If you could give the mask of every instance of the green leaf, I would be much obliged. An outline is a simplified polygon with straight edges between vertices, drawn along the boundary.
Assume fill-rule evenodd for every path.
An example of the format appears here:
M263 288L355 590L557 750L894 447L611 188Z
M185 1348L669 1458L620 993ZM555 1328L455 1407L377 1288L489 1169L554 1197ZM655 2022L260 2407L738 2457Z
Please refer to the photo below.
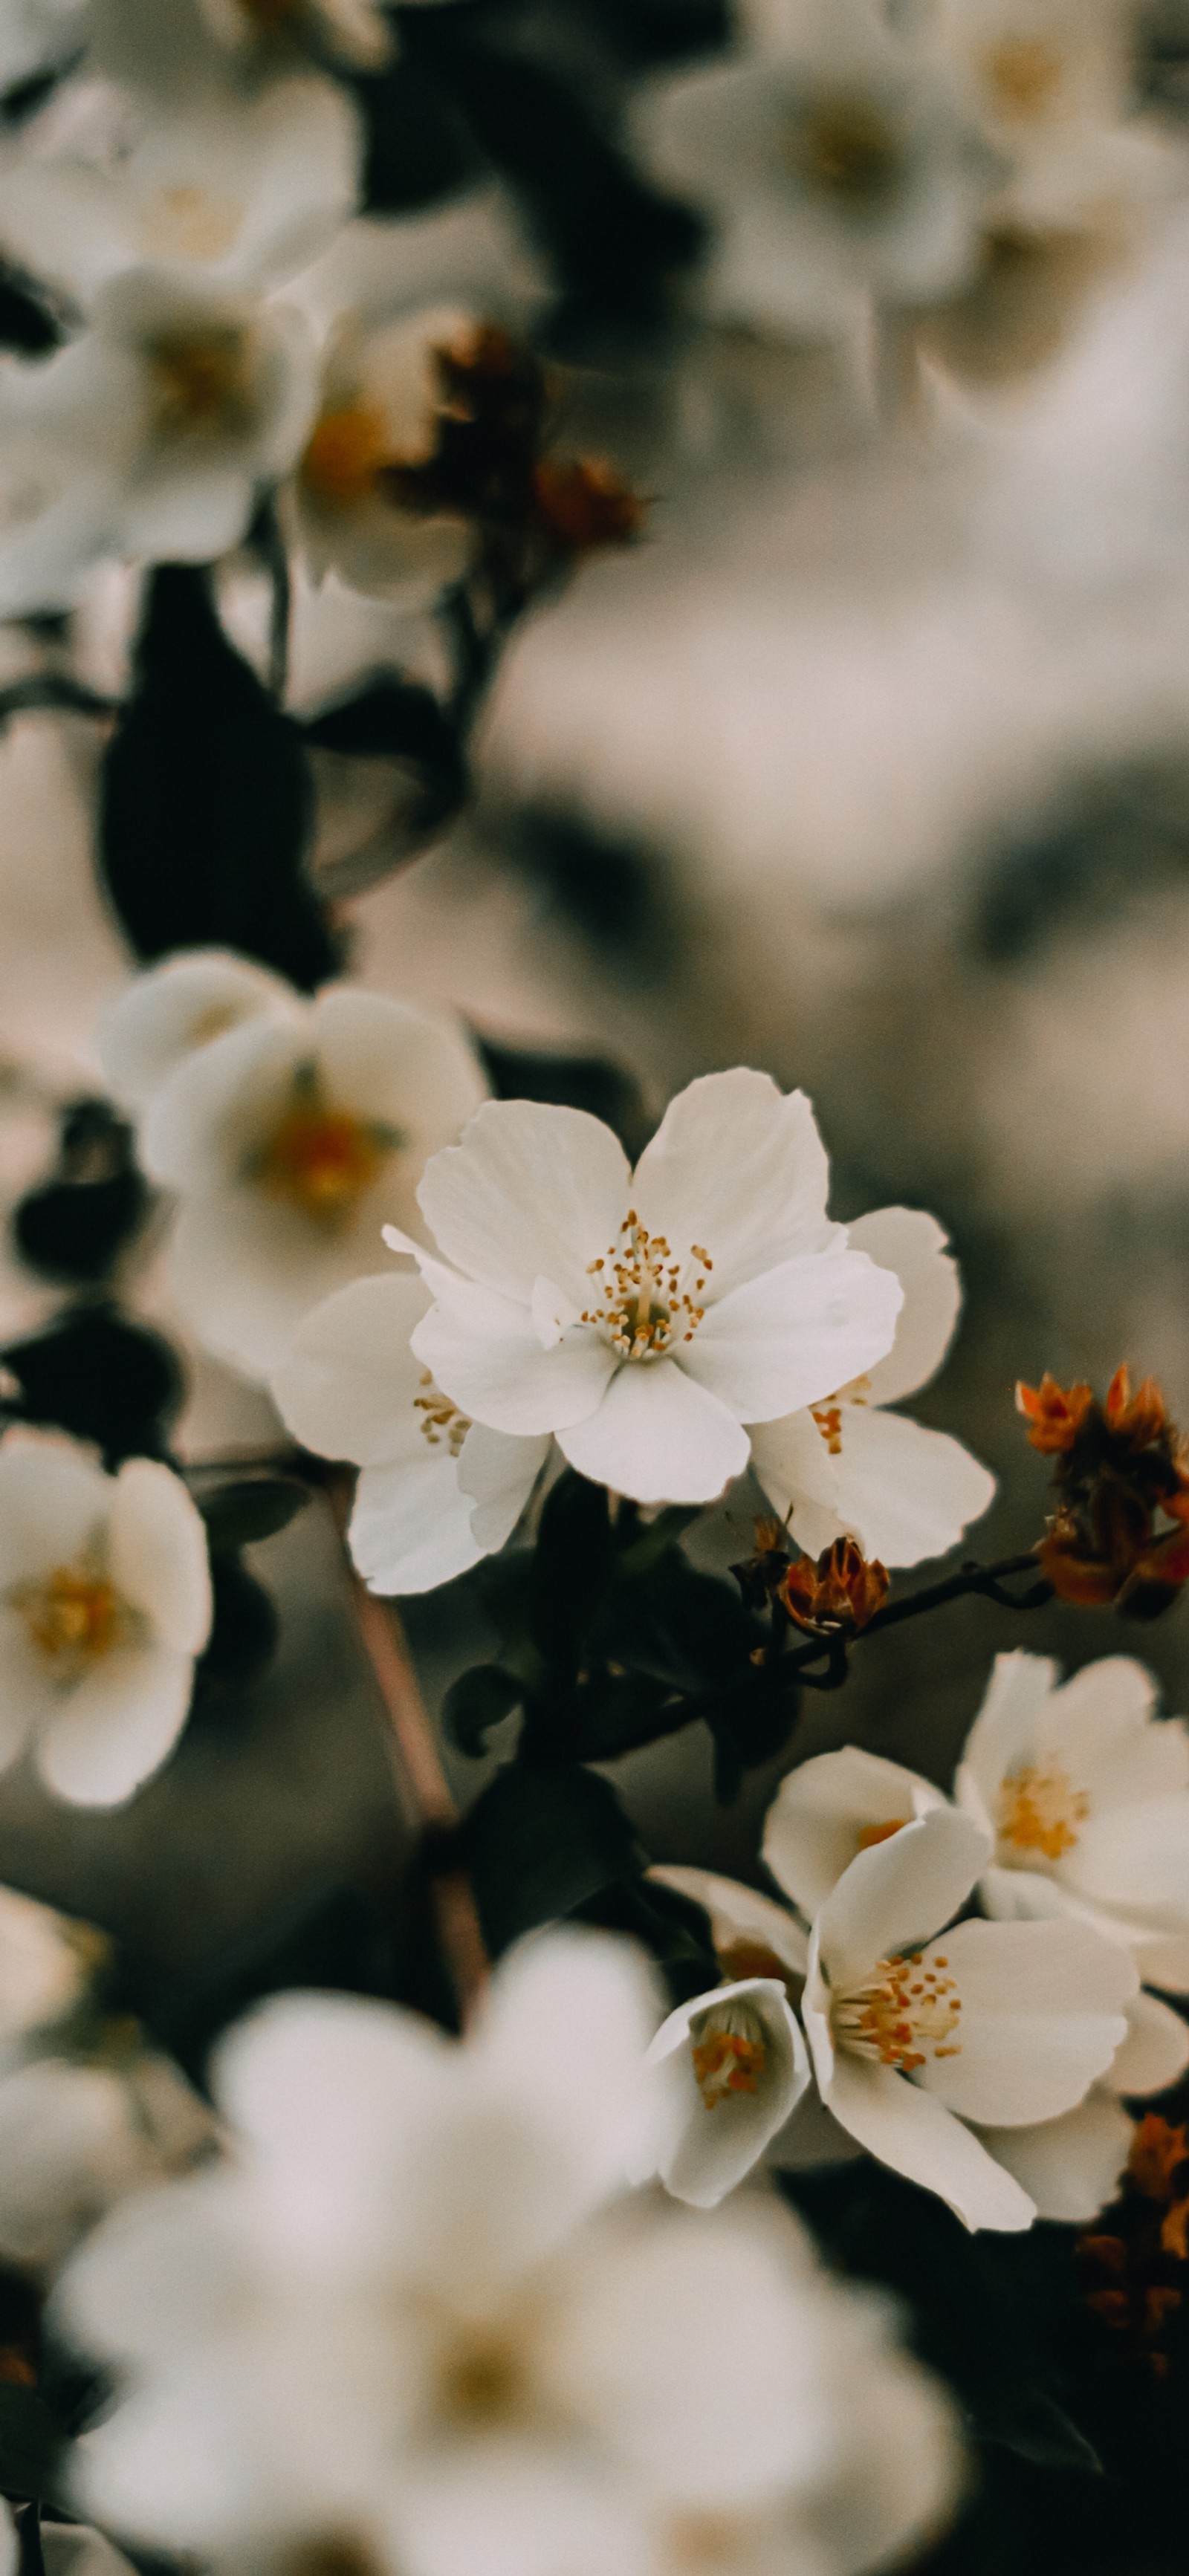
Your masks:
M211 1555L230 1552L271 1537L286 1528L311 1499L309 1489L296 1478L273 1476L255 1476L226 1483L194 1499L206 1525Z
M589 1056L573 1057L553 1053L506 1048L477 1034L476 1042L496 1097L527 1099L584 1110L613 1129L633 1159L642 1151L651 1127L635 1077L605 1058Z
M463 1822L462 1841L488 1946L496 1956L530 1928L569 1914L601 1889L639 1874L641 1858L630 1823L609 1783L579 1766L533 1767L514 1762L498 1772Z
M52 2503L61 2503L67 2442L60 2426L36 2388L0 2381L0 2493Z
M473 1666L450 1685L443 1704L442 1719L448 1738L465 1754L477 1759L485 1750L485 1736L523 1700L523 1686L519 1679L496 1664Z
M532 1637L547 1665L556 1670L573 1671L582 1657L583 1642L611 1582L615 1562L607 1491L568 1468L551 1488L543 1508L533 1567L530 1612Z
M672 1548L643 1580L618 1584L591 1642L592 1656L666 1683L671 1690L693 1692L740 1675L764 1632L742 1606L734 1589L722 1580L697 1572Z
M978 2437L1008 2450L1039 2467L1077 2471L1093 2475L1102 2474L1102 2464L1095 2449L1056 2401L1040 2388L1026 2381L1011 2384L1010 2390L987 2394L975 2411L973 2427Z

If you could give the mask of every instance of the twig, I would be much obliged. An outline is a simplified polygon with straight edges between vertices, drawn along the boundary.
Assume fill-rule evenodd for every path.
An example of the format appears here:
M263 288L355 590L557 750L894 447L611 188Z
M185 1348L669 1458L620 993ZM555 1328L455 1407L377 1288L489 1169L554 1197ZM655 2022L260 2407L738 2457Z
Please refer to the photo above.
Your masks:
M371 1593L357 1574L346 1552L345 1535L351 1500L349 1481L339 1477L328 1485L328 1497L345 1560L349 1595L360 1638L370 1663L388 1718L388 1742L398 1789L419 1828L446 1832L458 1826L459 1814L420 1692L397 1609ZM432 1898L441 1946L464 2026L473 2012L489 1977L490 1967L471 1880L462 1865L452 1861L431 1875Z

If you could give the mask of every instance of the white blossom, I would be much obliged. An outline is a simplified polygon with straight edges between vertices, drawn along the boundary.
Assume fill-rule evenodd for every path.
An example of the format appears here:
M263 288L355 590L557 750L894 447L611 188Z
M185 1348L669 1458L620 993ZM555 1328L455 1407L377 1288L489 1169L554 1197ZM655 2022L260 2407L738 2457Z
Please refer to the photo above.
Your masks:
M175 953L125 986L103 1014L96 1032L96 1047L107 1088L120 1106L135 1114L142 1112L185 1057L253 1017L298 1023L302 1008L300 997L285 979L229 950L194 950Z
M66 1438L13 1429L0 1442L0 1767L13 1763L29 1743L37 1769L50 1789L75 1804L109 1806L126 1800L164 1761L179 1736L189 1708L195 1660L206 1642L211 1622L210 1575L204 1524L179 1477L153 1459L130 1458L113 1477L104 1473L84 1446Z
M472 541L470 522L462 513L443 508L425 512L402 504L391 478L398 469L425 465L434 452L442 390L435 371L435 353L465 339L474 318L458 307L441 306L378 320L349 312L339 323L324 352L317 413L293 480L296 527L315 579L333 570L350 589L390 599L406 611L426 605L466 568Z
M825 1215L828 1165L804 1095L783 1096L766 1075L740 1069L699 1079L675 1099L633 1173L612 1130L583 1112L528 1102L491 1102L473 1120L461 1141L428 1165L417 1198L444 1260L390 1229L386 1239L416 1256L436 1302L413 1336L413 1348L441 1389L473 1420L520 1435L553 1432L566 1459L584 1475L642 1501L708 1501L748 1463L748 1423L777 1417L869 1366L890 1347L901 1296L898 1280L855 1251Z
M716 224L706 288L713 311L728 318L809 335L848 330L878 304L916 305L957 289L971 270L981 207L996 166L959 111L949 83L931 53L898 37L868 0L786 0L784 7L752 8L749 42L736 54L656 84L641 115L642 138L659 178L709 210Z
M1111 2065L1075 2110L1033 2127L985 2128L980 2133L991 2154L1019 2180L1043 2218L1085 2224L1115 2196L1128 2159L1136 2128L1119 2098L1157 2095L1179 2080L1189 2066L1189 2025L1157 1997L1142 1991L1127 2007L1127 2031Z
M942 1228L924 1212L888 1207L848 1227L848 1242L899 1277L904 1298L891 1351L871 1369L812 1408L753 1432L753 1462L759 1481L800 1546L815 1558L839 1535L852 1535L867 1557L897 1568L946 1552L994 1499L994 1477L955 1438L883 1409L917 1393L938 1371L951 1341L960 1305L960 1283Z
M662 2107L655 2169L673 2196L700 2207L714 2206L744 2177L790 2118L810 2081L804 2040L781 1979L753 1975L708 1991L673 2010L648 2051Z
M878 2308L825 2282L788 2212L756 2204L706 2219L645 2202L613 2209L650 2117L644 2046L657 2007L636 1955L602 1937L560 1932L529 1941L499 1969L478 2024L462 2048L405 2012L355 1999L290 1996L268 2004L220 2046L214 2083L240 2144L232 2161L120 2211L98 2230L62 2279L58 2313L69 2334L119 2371L117 2406L80 2444L79 2503L117 2531L220 2564L271 2563L290 2549L344 2544L395 2576L456 2576L476 2563L515 2566L533 2576L678 2576L694 2545L709 2568L860 2576L936 2530L954 2494L956 2460L950 2414L923 2373L891 2351Z
M329 987L310 1002L211 957L166 962L109 1012L101 1044L127 1099L139 1098L141 1156L151 1176L177 1195L178 1212L171 1245L171 1274L178 1307L198 1339L249 1375L264 1378L281 1363L299 1320L335 1288L372 1269L385 1216L414 1217L413 1193L429 1154L457 1134L485 1094L477 1059L457 1023L404 1002L348 987ZM200 1039L224 1011L233 1024ZM164 1072L158 1088L147 1090L155 1064Z
M906 1825L947 1803L941 1790L899 1764L856 1747L848 1746L797 1765L782 1781L765 1819L762 1850L766 1866L808 1926L817 1916L839 1878L859 1852L877 1846Z
M993 1850L979 1886L988 1913L1004 1919L1062 1917L1083 1921L1130 1950L1146 1983L1189 1994L1189 1733L1183 1720L1156 1718L1156 1685L1144 1668L1128 1657L1109 1657L1086 1667L1061 1686L1052 1660L1016 1650L997 1657L985 1702L969 1734L955 1782L956 1799L993 1837Z
M216 2127L207 2108L168 2059L146 2047L121 2023L105 2048L101 2040L94 2053L40 2053L0 2067L0 2260L38 2269L53 2269L105 2212L124 2199L200 2162L211 2151Z
M470 1422L441 1392L412 1350L410 1337L432 1302L419 1277L385 1275L356 1280L315 1307L296 1329L287 1359L269 1382L274 1400L288 1429L313 1453L351 1461L361 1468L347 1537L354 1562L370 1588L384 1595L418 1592L448 1581L503 1545L517 1523L550 1450L549 1436L522 1438Z
M201 286L189 278L141 267L112 276L94 297L89 328L50 358L33 363L7 359L0 373L0 613L11 615L72 606L91 567L107 557L205 561L233 546L248 525L259 489L287 470L301 447L313 408L315 355L306 320L294 306Z
M87 307L103 284L127 269L145 267L229 291L273 288L320 254L355 210L360 150L358 120L340 84L312 75L285 79L256 92L201 87L196 99L168 107L97 84L73 84L56 98L0 168L0 240L8 257Z
M813 1928L802 2012L819 2091L836 2120L878 2159L941 2196L969 2228L1019 2229L1030 2225L1037 2209L1027 2192L986 2149L974 2127L1030 2127L1074 2108L1109 2067L1126 2033L1125 2012L1139 1985L1124 1951L1073 1920L1008 1923L952 1919L969 1898L988 1856L990 1838L971 1818L941 1806L905 1825L852 1860L821 1907Z

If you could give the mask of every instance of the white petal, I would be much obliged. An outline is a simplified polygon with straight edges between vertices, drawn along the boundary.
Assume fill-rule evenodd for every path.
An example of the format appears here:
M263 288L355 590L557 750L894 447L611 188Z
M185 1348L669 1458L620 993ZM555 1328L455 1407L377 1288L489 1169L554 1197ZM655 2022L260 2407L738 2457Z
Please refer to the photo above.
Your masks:
M867 1557L892 1567L910 1566L945 1553L958 1542L967 1526L987 1510L995 1496L995 1477L954 1438L893 1413L870 1410L866 1405L844 1404L839 1409L839 1452L834 1461L839 1529L855 1536Z
M702 2209L714 2206L750 2171L793 2112L810 2080L805 2044L781 1983L755 1976L711 1991L675 2009L659 2030L648 2053L663 2105L658 2171L672 2195ZM725 2093L708 2106L696 2075L692 2051L718 2024L717 2016L734 2002L746 2002L760 2028L764 2060L749 2089Z
M1111 2094L1094 2089L1080 2105L1060 2117L1036 2126L1004 2129L984 2128L980 2133L987 2150L1025 2190L1042 2218L1070 2223L1091 2221L1115 2195L1129 2155L1134 2125Z
M35 1757L38 1771L51 1791L74 1804L105 1807L122 1804L162 1765L180 1735L188 1713L193 1685L193 1658L165 1644L112 1649L60 1702L39 1733Z
M177 1306L198 1342L248 1377L266 1383L285 1362L295 1332L307 1313L373 1259L376 1236L369 1227L366 1243L354 1231L328 1236L296 1208L271 1200L253 1186L217 1197L192 1196L182 1201L168 1254L170 1281Z
M83 1447L64 1438L29 1436L10 1431L0 1443L0 1591L46 1574L55 1566L75 1562L105 1529L114 1486Z
M934 1809L880 1845L859 1853L844 1871L822 1906L814 1936L830 1986L837 1992L858 1985L879 1960L919 1944L946 1925L969 1894L988 1854L988 1839L973 1821L943 1805Z
M426 1159L458 1134L485 1099L487 1088L478 1060L458 1021L390 996L334 986L318 996L310 1014L310 1033L329 1096L336 1105L399 1129L402 1140L400 1160L409 1168L408 1189L419 1179Z
M1055 1692L1042 1711L1037 1732L1037 1749L1042 1763L1050 1759L1067 1768L1090 1795L1092 1810L1149 1800L1189 1788L1189 1737L1183 1721L1156 1719L1157 1686L1152 1675L1130 1657L1107 1657L1083 1668Z
M51 1659L36 1646L23 1613L0 1605L0 1771L6 1768L20 1755L29 1737L53 1716L60 1702Z
M732 1413L669 1359L624 1363L610 1380L600 1404L584 1420L557 1427L557 1444L571 1465L596 1482L642 1502L701 1502L713 1499L747 1465L748 1436Z
M1090 1816L1079 1828L1076 1845L1063 1861L1060 1874L1071 1890L1091 1901L1121 1910L1156 1908L1189 1921L1189 1791L1180 1790Z
M545 1275L580 1309L590 1301L589 1264L615 1246L629 1205L630 1170L618 1140L603 1123L578 1110L524 1101L489 1102L472 1120L461 1143L435 1157L417 1192L422 1211L445 1257L466 1273L528 1308L538 1276Z
M295 1015L300 1006L292 989L280 978L229 951L182 952L131 982L108 1008L100 1021L95 1041L107 1085L121 1106L141 1110L187 1054L243 1021L260 1016L283 1019Z
M652 1866L645 1875L702 1905L709 1915L712 1942L727 1975L739 1972L731 1970L732 1955L742 1949L769 1953L798 1984L804 1976L808 1952L807 1935L786 1909L746 1885L700 1868L661 1864Z
M525 2067L540 2065L539 2110L554 2137L557 2164L567 2166L573 2224L619 2190L652 2133L655 2116L652 2086L646 2077L646 2054L662 2008L660 1989L651 1967L633 1944L606 1934L566 1926L531 1935L508 1952L494 1975L472 2034L478 2080L507 2086L515 2097L523 2091Z
M767 1814L762 1849L765 1863L782 1888L808 1919L815 1917L842 1873L860 1851L888 1838L890 1831L947 1802L936 1786L900 1765L852 1746L803 1762L784 1779Z
M180 1192L205 1194L240 1186L252 1154L289 1107L295 1070L311 1056L308 1006L289 1020L256 1015L183 1057L170 1077L149 1101L141 1132L141 1155L151 1177Z
M1058 1669L1053 1661L1018 1649L996 1655L988 1690L965 1743L956 1794L966 1804L965 1781L976 1790L986 1812L992 1819L997 1815L1001 1785L1009 1772L1032 1764L1040 1716L1057 1681Z
M845 1531L837 1505L838 1465L811 1411L803 1410L751 1427L753 1469L778 1518L789 1523L798 1546L815 1558Z
M432 1302L420 1278L387 1273L353 1281L313 1308L299 1324L286 1359L271 1380L271 1394L289 1431L315 1454L375 1467L424 1455L423 1415L415 1410L415 1398L423 1392L423 1366L410 1349L411 1335Z
M543 1349L527 1308L487 1288L450 1275L441 1265L425 1263L425 1276L440 1294L413 1336L413 1349L438 1384L469 1417L505 1433L536 1437L583 1420L594 1411L617 1365L614 1353L596 1332L580 1326L550 1350Z
M709 1306L681 1353L683 1367L742 1420L757 1422L774 1419L824 1398L842 1381L861 1372L888 1348L903 1293L893 1273L877 1269L865 1256L841 1249L800 1256L739 1285Z
M472 1527L473 1502L459 1487L458 1462L446 1453L361 1470L347 1536L353 1562L369 1589L384 1597L429 1591L469 1570L487 1552L477 1541Z
M937 2101L890 2068L840 2053L823 2092L834 2117L879 2161L942 2198L969 2229L1023 2230L1031 2226L1036 2210L1030 2197L987 2152L974 2133Z
M457 1465L461 1490L474 1500L471 1522L474 1539L484 1552L495 1552L512 1535L550 1453L550 1437L515 1438L474 1423L466 1435Z
M205 1524L181 1479L160 1463L144 1458L127 1460L115 1480L109 1527L109 1563L112 1580L125 1599L146 1616L153 1636L180 1655L196 1656L208 1642L212 1616L211 1574Z
M700 1245L712 1256L712 1295L719 1299L745 1282L793 1258L824 1249L837 1231L826 1218L828 1163L809 1102L800 1091L785 1097L767 1075L743 1067L697 1079L671 1102L658 1131L642 1155L633 1184L636 1206L649 1232L666 1236L675 1259L685 1262L693 1246Z
M73 2065L57 2059L43 2059L17 2069L0 2082L0 2254L11 2263L58 2263L71 2244L120 2192L130 2190L142 2177L144 2159L124 2085L111 2069Z
M868 1372L872 1406L898 1402L925 1386L940 1368L953 1334L962 1298L957 1266L946 1250L947 1235L930 1214L897 1206L870 1213L848 1227L848 1243L898 1275L905 1295L891 1351Z
M916 2080L961 2117L996 2126L1023 2125L1055 2117L1081 2101L1094 2080L1106 2073L1126 2033L1126 2008L1139 1988L1135 1970L1125 1952L1073 1921L1010 1924L968 1920L945 1932L942 1952L962 2000L961 2022L952 2055L929 2055ZM926 1969L935 1963L940 1944L925 1952Z
M1153 1995L1142 1992L1126 2007L1127 2032L1103 2081L1114 2094L1140 2097L1161 2092L1179 2080L1189 2065L1189 2022Z

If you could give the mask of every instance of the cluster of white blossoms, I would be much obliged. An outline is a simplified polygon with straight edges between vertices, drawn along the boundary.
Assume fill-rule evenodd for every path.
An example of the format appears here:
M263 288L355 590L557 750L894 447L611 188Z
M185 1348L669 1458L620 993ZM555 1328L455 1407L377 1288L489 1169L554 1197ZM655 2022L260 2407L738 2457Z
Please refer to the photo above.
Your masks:
M226 2160L115 2211L65 2271L56 2298L58 2325L117 2374L118 2403L80 2445L77 2504L117 2534L221 2568L314 2561L425 2576L503 2565L545 2576L678 2576L689 2567L860 2576L924 2544L948 2516L961 2475L955 2421L939 2388L892 2344L881 2304L827 2280L790 2213L753 2196L710 2218L627 2189L656 2115L644 2052L658 2006L640 1956L608 1936L557 1930L526 1942L497 1971L474 2029L461 2045L406 2011L355 1999L295 1995L268 2003L220 2045L214 2089L234 2143Z
M669 2121L658 2170L679 2198L710 2206L761 2159L792 2166L837 2154L847 2138L947 2202L970 2228L1024 2229L1037 2216L1086 2221L1113 2195L1134 2133L1120 2099L1161 2093L1189 2068L1189 2025L1148 1986L1189 1994L1189 1732L1182 1721L1156 1719L1152 1679L1130 1659L1106 1658L1061 1686L1047 1658L1001 1654L958 1770L953 1799L901 1765L852 1747L810 1759L786 1777L767 1819L763 1859L793 1908L700 1870L662 1867L655 1875L707 1906L725 1983L673 2013L652 2045Z

